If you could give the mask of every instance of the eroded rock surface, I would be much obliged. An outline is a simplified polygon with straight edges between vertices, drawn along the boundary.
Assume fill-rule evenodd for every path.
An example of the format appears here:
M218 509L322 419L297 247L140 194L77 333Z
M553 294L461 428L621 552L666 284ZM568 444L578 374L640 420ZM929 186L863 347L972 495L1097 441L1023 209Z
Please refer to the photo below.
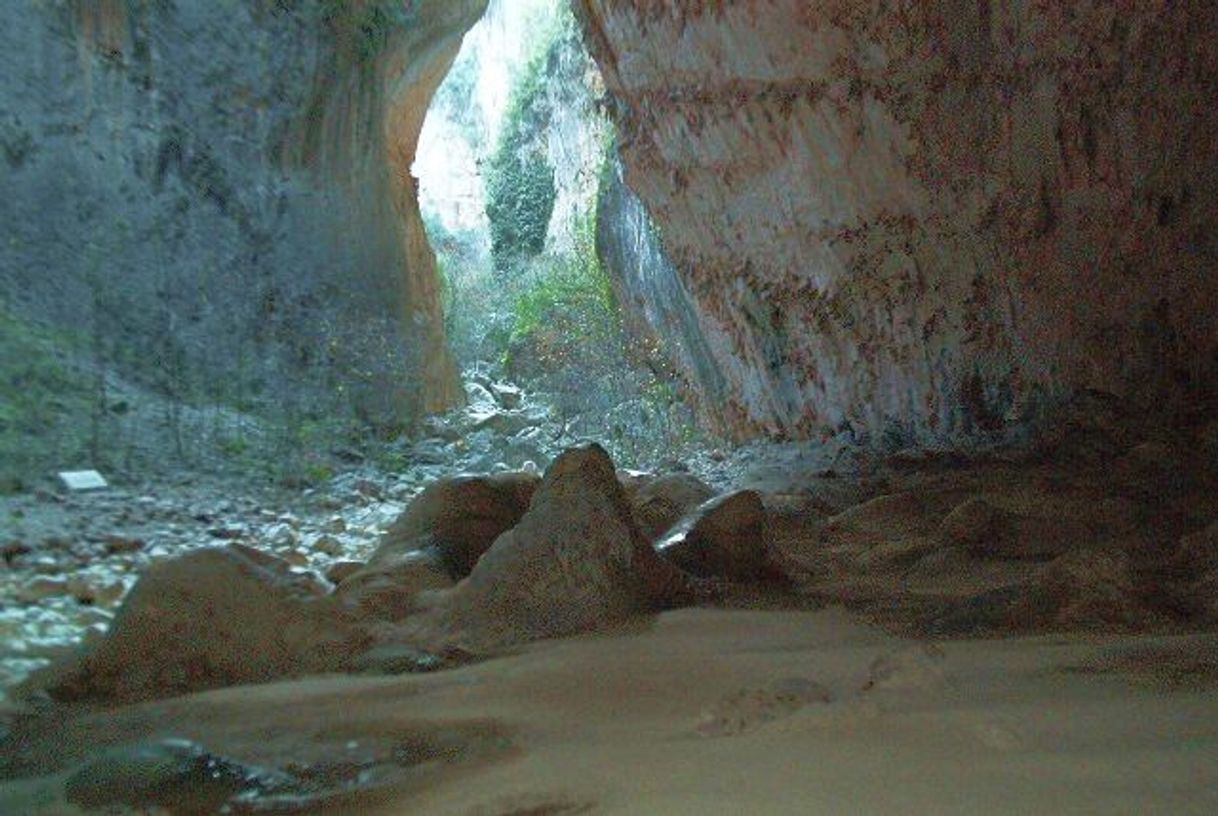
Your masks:
M372 389L349 381L360 404L375 414L396 410L441 410L462 401L456 366L445 345L438 279L418 209L410 168L429 100L453 61L464 33L484 12L488 0L424 0L394 14L368 2L135 3L125 0L0 5L0 149L6 182L0 213L11 237L0 248L6 281L39 316L71 328L100 296L95 277L100 264L125 269L122 296L106 300L97 330L106 340L155 346L170 314L193 316L173 323L174 343L198 377L231 376L238 346L251 351L260 375L297 389L310 376L291 344L321 345L320 324L328 324L349 365L380 372ZM362 304L323 294L331 286L347 286L369 295ZM232 287L224 259L237 259L247 272L242 286ZM412 354L372 350L383 341L410 346Z
M671 355L699 394L703 416L732 434L809 436L840 426L907 439L992 434L1022 423L1047 394L1091 387L1161 410L1203 389L1215 374L1218 329L1210 306L1218 296L1215 187L1197 182L1218 173L1212 79L1218 71L1218 15L1203 1L1119 7L1104 2L982 3L942 0L902 5L774 0L658 5L640 0L578 0L588 43L611 93L626 181L658 224L677 281L622 280L642 296L622 301L680 351ZM649 276L671 275L664 263L648 263Z

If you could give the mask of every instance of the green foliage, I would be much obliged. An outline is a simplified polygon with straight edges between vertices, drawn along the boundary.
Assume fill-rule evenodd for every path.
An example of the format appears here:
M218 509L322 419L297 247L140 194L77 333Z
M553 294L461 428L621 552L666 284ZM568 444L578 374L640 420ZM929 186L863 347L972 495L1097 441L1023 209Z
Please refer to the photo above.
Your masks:
M595 215L590 211L576 222L572 254L539 260L514 302L507 360L508 368L525 375L568 366L579 366L591 373L603 368L610 358L621 330L620 316L609 279L595 251Z
M502 272L521 260L537 256L542 250L557 194L553 170L547 157L544 139L538 136L544 129L546 115L545 102L544 70L557 40L549 40L528 63L514 85L497 146L488 163L486 174L486 212L490 223L492 254L496 269Z
M93 393L91 378L70 361L81 340L69 334L21 318L0 302L0 484L12 491L29 485L30 476L43 476L42 470L52 462L62 465L80 461L86 452Z
M511 340L517 341L542 332L571 331L579 333L578 340L594 340L619 327L619 317L610 281L595 251L595 213L587 213L575 226L576 236L574 252L570 255L555 259L541 268L528 286L516 297Z
M220 451L226 456L234 459L238 459L246 455L249 451L251 446L248 438L241 436L234 436L221 438L218 444Z

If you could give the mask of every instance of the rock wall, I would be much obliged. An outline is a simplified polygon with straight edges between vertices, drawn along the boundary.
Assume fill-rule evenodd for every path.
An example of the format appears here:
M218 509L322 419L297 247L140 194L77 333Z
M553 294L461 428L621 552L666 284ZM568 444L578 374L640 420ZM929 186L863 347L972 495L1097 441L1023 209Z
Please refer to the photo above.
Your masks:
M20 309L101 337L108 347L141 349L139 364L153 376L185 360L205 383L246 377L253 385L297 380L301 387L346 388L367 412L413 413L446 407L463 398L446 348L433 263L418 217L409 167L428 100L487 0L398 4L374 0L223 0L201 3L145 2L141 0L21 0L0 5L0 216L6 235L0 247L0 297Z
M684 380L697 386L686 390L685 398L704 415L717 416L717 407L727 392L727 384L705 339L693 301L667 254L660 236L644 205L625 183L621 161L614 158L605 163L599 185L596 226L596 250L611 280L627 334L634 340L634 347L648 363L668 373L679 372Z
M1055 396L1079 389L1107 390L1149 410L1204 396L1218 368L1216 233L1218 18L1207 1L989 0L751 0L660 3L637 0L576 0L585 35L612 97L627 181L653 215L698 319L658 326L671 339L705 343L727 387L722 399L703 401L707 419L734 435L810 436L841 424L907 441L988 435L1012 427ZM686 376L709 394L720 388L707 367L686 362Z
M415 5L417 17L411 26L388 48L381 71L387 85L386 96L388 102L384 122L385 143L394 186L394 202L404 230L406 299L411 327L422 339L420 371L422 410L428 413L463 403L465 398L457 367L445 340L439 277L418 204L418 183L411 170L430 100L456 58L464 34L486 10L488 0L431 0Z

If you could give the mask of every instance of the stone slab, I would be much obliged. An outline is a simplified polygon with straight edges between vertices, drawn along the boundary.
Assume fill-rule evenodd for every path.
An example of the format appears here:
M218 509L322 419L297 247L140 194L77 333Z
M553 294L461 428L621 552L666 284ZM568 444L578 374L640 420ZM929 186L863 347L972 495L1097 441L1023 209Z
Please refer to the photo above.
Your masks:
M81 471L67 471L58 473L58 477L62 485L69 491L76 492L103 489L107 488L108 484L102 475L94 470L85 470Z

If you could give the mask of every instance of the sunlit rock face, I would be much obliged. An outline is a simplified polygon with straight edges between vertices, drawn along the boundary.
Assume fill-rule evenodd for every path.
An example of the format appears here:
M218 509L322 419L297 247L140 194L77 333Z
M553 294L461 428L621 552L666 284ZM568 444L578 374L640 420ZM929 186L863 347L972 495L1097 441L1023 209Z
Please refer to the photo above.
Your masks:
M429 0L407 4L378 0L235 0L223 3L58 0L45 3L0 3L0 217L6 230L0 253L8 287L0 297L20 303L34 314L87 331L93 323L125 343L152 347L169 337L190 362L214 377L260 364L271 381L293 366L337 353L369 376L364 410L408 414L448 407L464 399L444 339L435 266L420 223L410 167L428 101L450 65L464 33L485 10L486 0Z
M1083 388L1107 390L1147 406L1166 407L1196 393L1215 374L1218 321L1214 321L1218 150L1213 78L1218 74L1218 18L1207 1L1122 4L1060 0L1039 3L944 0L874 4L844 0L751 0L663 4L625 0L577 0L587 39L613 98L627 180L655 219L698 321L666 321L669 341L708 347L725 384L707 380L706 367L674 354L696 386L723 395L701 402L706 417L736 435L808 436L841 424L911 440L960 437L1009 428L1057 393Z

